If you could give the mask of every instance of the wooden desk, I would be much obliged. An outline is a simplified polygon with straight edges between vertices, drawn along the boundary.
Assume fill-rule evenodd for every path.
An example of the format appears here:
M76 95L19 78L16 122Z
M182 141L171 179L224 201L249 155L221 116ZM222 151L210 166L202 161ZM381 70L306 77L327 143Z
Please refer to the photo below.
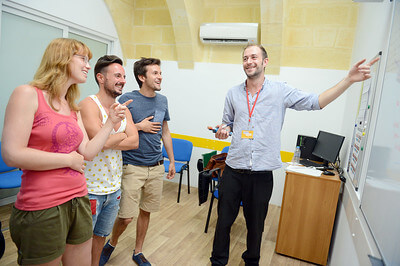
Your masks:
M326 265L327 261L331 238L335 217L340 187L341 183L337 173L333 176L322 175L318 177L292 172L286 172L286 177L278 231L275 252L318 264Z

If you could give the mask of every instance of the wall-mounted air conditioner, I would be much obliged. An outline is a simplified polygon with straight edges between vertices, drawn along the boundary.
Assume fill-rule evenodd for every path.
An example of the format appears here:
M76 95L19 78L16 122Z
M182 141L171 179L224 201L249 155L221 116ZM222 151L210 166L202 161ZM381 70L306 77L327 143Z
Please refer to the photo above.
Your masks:
M258 23L205 23L200 26L200 38L203 43L218 44L237 44L241 45L249 43L257 43L258 27Z

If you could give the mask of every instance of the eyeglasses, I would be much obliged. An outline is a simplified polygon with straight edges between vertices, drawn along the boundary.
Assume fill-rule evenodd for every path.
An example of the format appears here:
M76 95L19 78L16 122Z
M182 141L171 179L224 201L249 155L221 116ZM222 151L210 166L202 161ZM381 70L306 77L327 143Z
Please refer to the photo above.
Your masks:
M77 56L81 58L85 64L88 64L89 62L89 58L87 56L76 54L73 55L76 56Z

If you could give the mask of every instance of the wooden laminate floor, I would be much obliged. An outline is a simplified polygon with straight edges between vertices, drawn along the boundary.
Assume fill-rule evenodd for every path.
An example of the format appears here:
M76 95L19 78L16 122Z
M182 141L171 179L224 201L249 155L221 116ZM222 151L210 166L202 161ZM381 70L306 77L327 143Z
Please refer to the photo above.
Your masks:
M187 187L182 185L182 190L180 203L176 203L178 184L165 181L164 186L162 204L160 212L152 214L149 227L144 246L144 253L149 261L155 266L184 265L210 265L209 259L212 247L213 236L217 216L216 211L217 201L214 202L208 233L203 233L210 200L198 207L197 188L191 188L191 194L187 194ZM260 265L283 265L304 266L312 264L274 253L280 212L280 206L270 205L264 231L262 244ZM119 242L107 265L136 265L131 258L135 240L135 219L120 238ZM245 265L240 256L246 248L246 226L241 210L231 230L230 257L228 265ZM10 237L8 226L11 204L0 207L0 218L6 242L6 248L4 256L0 261L0 265L17 265L16 261L17 255L16 248Z

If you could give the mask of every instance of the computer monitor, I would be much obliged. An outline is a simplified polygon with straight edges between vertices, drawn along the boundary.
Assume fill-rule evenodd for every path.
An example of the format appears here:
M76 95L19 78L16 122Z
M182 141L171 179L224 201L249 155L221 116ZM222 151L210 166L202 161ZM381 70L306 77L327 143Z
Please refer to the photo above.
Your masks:
M314 155L324 160L324 164L326 167L330 163L335 163L345 138L344 136L341 136L327 132L323 131L319 131L314 149L312 153Z

